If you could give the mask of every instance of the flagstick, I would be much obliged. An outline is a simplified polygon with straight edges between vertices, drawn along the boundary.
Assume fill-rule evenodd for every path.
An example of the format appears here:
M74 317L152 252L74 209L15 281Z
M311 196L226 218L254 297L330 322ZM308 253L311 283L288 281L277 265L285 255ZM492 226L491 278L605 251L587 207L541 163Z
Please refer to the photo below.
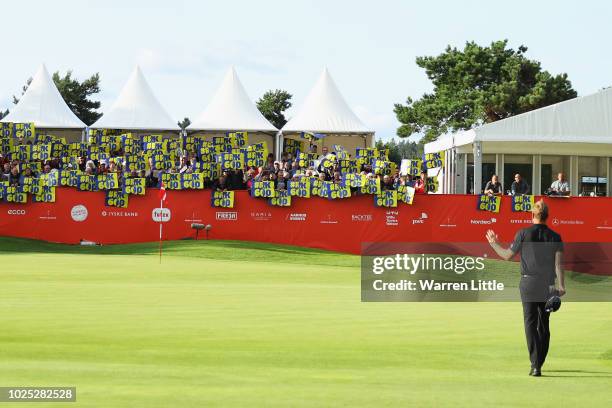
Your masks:
M159 234L159 262L161 265L162 251L162 233L163 223L160 217ZM164 199L160 200L160 209L163 209L163 200Z

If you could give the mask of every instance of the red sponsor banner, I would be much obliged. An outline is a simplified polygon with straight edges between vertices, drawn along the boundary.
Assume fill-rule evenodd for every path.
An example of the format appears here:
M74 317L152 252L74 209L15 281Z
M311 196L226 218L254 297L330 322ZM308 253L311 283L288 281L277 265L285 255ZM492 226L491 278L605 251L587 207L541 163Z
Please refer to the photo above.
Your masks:
M229 239L290 244L360 254L362 242L484 242L486 229L494 229L503 241L511 242L517 230L531 224L530 213L511 211L511 197L503 197L499 213L476 210L476 195L422 195L415 198L413 205L399 203L397 208L375 207L371 195L358 196L343 200L329 200L316 197L308 199L293 197L291 207L277 207L268 205L267 200L251 198L246 191L236 191L234 208L214 208L210 206L210 191L170 191L167 207L160 211L157 190L150 190L143 196L130 196L128 208L105 207L103 192L82 192L66 188L57 188L55 203L32 203L24 204L0 203L0 235L35 239L72 244L85 240L105 244L142 242L159 240L159 220L164 221L164 240L174 240L196 236L190 225L196 223L213 226L209 233L210 239ZM566 242L612 242L612 198L545 198L550 208L549 226L560 233Z

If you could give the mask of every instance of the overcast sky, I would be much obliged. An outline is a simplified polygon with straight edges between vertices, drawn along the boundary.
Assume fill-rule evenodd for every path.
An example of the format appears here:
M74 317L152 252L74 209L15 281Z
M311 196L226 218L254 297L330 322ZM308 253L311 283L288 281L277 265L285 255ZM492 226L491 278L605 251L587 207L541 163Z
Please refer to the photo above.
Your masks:
M229 66L234 65L250 97L255 100L269 88L283 88L294 95L294 106L298 107L326 65L348 103L367 125L376 130L377 136L387 138L393 136L398 125L393 114L393 103L404 102L407 96L417 97L430 90L430 83L414 61L417 56L438 54L449 44L460 47L469 39L484 44L507 38L514 49L522 44L529 46L528 56L541 61L544 68L553 73L567 72L579 95L589 94L612 84L612 58L609 53L612 36L612 5L604 1L514 1L505 3L486 1L329 1L221 1L150 0L141 2L121 1L20 1L2 2L0 30L2 41L0 87L0 108L10 107L12 97L43 61L51 72L73 69L75 77L82 78L100 72L102 111L112 103L135 64L139 64L157 96L174 118L193 117L203 110Z

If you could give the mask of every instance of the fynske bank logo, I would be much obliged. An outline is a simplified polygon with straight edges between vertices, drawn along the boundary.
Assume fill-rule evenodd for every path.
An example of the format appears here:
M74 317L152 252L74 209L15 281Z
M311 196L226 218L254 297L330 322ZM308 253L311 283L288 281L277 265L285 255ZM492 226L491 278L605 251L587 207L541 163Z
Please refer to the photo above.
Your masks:
M306 221L307 218L307 214L305 213L291 213L286 216L286 220L291 221Z
M138 217L138 212L125 211L115 210L103 210L100 214L104 217Z
M86 220L88 216L88 212L87 208L83 205L77 205L71 208L71 218L76 222L82 222Z
M236 221L238 218L238 214L237 212L219 211L221 212L216 212L215 218L219 221Z

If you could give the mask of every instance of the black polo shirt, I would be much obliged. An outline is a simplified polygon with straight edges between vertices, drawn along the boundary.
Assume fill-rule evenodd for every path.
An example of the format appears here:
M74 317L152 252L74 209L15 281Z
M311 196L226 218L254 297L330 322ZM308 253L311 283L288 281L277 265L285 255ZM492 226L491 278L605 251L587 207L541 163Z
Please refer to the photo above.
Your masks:
M555 256L556 252L563 252L563 243L560 235L549 228L544 224L535 224L530 227L519 230L516 235L513 243L510 248L514 254L520 252L521 256L521 271L522 275L532 276L547 280L551 284L553 284L556 276L555 269Z

